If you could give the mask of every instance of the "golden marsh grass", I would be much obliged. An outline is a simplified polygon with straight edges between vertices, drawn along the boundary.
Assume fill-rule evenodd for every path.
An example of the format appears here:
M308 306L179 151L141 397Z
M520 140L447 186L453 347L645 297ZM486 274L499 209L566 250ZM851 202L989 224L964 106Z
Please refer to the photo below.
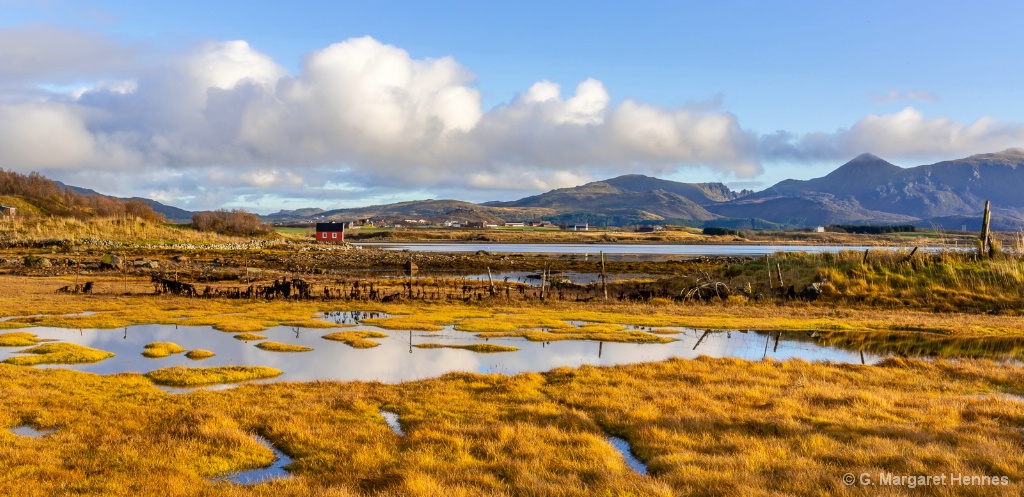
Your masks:
M70 364L98 362L116 355L109 352L71 343L58 342L54 343L47 343L17 352L23 354L10 357L2 362L20 366L29 366L43 364Z
M362 382L273 383L175 395L160 392L140 375L123 374L104 377L64 370L39 370L0 365L0 425L57 429L45 439L19 439L0 433L0 484L13 495L50 495L72 487L79 493L111 495L566 495L874 495L879 487L846 487L840 479L844 473L1007 475L1009 487L932 487L880 489L892 495L1017 495L1024 480L1024 452L1019 431L1024 422L1024 402L1005 400L1004 392L1018 393L1024 381L1024 367L972 360L930 362L893 360L870 366L702 358L613 367L587 367L513 376L456 373L435 379L392 385ZM209 476L270 463L270 452L251 441L253 433L261 434L293 459L290 479L248 487L210 482ZM607 434L624 438L650 472L646 477L633 473L605 440ZM381 408L398 413L405 437L394 435L378 414Z

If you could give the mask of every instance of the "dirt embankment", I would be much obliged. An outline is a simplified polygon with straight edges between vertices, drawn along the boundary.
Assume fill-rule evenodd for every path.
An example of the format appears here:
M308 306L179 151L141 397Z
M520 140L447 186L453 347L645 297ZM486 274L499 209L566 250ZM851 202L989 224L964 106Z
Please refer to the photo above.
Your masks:
M557 256L534 254L494 254L481 251L474 253L441 253L387 250L375 248L345 248L334 246L301 245L270 249L262 248L247 250L213 250L206 248L168 250L120 248L113 250L8 250L0 255L0 273L41 276L83 274L170 275L195 281L213 281L231 279L260 279L260 272L320 275L364 274L368 276L405 274L412 262L418 274L484 274L489 269L494 272L540 272L544 270L600 273L600 263L592 257L588 258L572 255ZM692 273L697 268L737 262L746 259L734 257L699 257L688 259L682 258L658 261L642 260L606 260L605 268L608 274L678 275Z

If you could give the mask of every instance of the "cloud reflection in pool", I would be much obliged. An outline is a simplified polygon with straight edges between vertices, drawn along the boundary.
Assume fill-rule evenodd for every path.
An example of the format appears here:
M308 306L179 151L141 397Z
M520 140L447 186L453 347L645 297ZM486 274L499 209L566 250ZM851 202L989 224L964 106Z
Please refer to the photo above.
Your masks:
M701 355L759 360L765 357L781 360L791 358L872 364L885 356L816 345L802 333L709 332L687 329L672 337L679 340L668 344L639 344L584 341L530 342L520 338L489 339L490 343L510 344L520 348L518 352L499 354L482 354L456 349L421 349L411 346L421 342L444 343L477 343L486 341L468 333L453 330L450 326L437 333L390 331L368 326L356 328L382 331L390 336L376 340L382 345L368 349L354 349L342 343L322 339L321 336L335 330L276 327L261 333L273 341L312 347L316 350L299 355L259 350L253 343L235 340L231 334L204 327L190 327L170 325L140 325L118 330L74 330L38 327L25 330L44 338L52 338L114 352L116 357L93 364L42 366L66 368L102 374L129 372L145 373L152 370L179 365L194 367L237 365L267 366L280 369L285 373L271 381L349 380L378 381L390 383L434 377L453 371L512 374L529 371L538 372L565 366L624 364L665 360L671 357L694 358ZM214 351L217 356L201 361L193 361L180 354L160 359L150 359L141 355L144 345L156 341L174 342L188 350L200 348ZM0 348L0 361L22 349Z

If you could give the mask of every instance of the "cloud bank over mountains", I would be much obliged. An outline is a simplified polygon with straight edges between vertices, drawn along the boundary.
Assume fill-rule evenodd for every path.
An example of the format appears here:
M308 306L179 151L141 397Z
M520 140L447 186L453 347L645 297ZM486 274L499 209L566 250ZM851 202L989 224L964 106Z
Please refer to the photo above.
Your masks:
M211 42L176 55L128 45L97 35L43 26L0 29L0 167L27 172L32 170L107 191L132 191L193 208L214 208L242 195L253 201L264 195L344 199L370 192L483 190L485 197L499 197L501 192L546 190L625 173L668 174L687 167L705 167L724 177L747 179L760 175L766 162L842 161L866 151L892 159L1001 150L1024 143L1024 125L984 118L968 124L925 115L911 107L890 115L868 115L844 130L796 135L783 131L761 135L743 128L737 115L721 110L715 102L668 109L628 98L615 103L603 83L591 78L579 83L571 93L550 81L538 81L509 102L484 110L472 72L451 57L414 59L404 50L367 37L349 39L307 54L294 73L243 41Z

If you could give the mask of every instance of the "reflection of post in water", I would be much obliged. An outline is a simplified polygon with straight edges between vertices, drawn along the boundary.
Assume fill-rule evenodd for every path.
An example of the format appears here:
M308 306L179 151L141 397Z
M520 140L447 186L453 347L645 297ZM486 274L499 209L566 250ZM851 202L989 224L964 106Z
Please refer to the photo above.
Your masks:
M778 348L779 342L779 340L781 336L781 331L778 331L775 340L775 344L773 349L773 353L776 353Z
M865 362L865 360L863 350L860 350L860 356L862 364L862 365L866 365Z
M705 330L694 346L692 350L696 350L696 349L701 343L709 333L709 331Z
M605 260L604 256L603 251L600 252L601 262L601 274L602 288L603 296L604 300L608 300L607 286L606 285L607 281L607 277L605 267Z
M765 348L763 354L763 360L767 355L767 351L771 336L770 337L770 333L766 335L766 341Z
M125 339L127 338L127 334L128 328L126 327L125 326L123 339Z
M603 349L603 341L601 342L599 342L599 351L598 358L601 358Z
M409 333L409 351L410 355L413 351L412 338L412 330L410 330Z

